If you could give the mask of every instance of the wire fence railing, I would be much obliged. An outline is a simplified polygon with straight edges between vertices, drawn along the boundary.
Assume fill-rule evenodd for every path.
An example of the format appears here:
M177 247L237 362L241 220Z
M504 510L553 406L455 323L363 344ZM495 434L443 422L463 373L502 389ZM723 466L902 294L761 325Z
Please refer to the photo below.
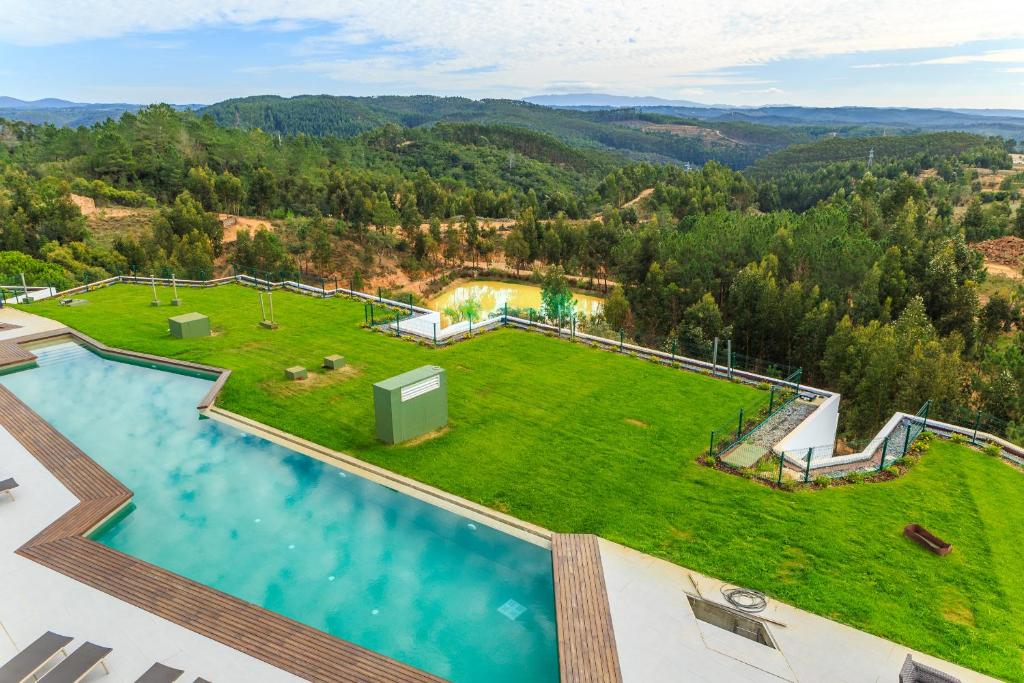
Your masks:
M802 370L797 369L779 385L770 385L767 396L759 395L738 408L734 419L711 430L707 454L718 459L755 433L778 413L783 410L799 396L799 392Z

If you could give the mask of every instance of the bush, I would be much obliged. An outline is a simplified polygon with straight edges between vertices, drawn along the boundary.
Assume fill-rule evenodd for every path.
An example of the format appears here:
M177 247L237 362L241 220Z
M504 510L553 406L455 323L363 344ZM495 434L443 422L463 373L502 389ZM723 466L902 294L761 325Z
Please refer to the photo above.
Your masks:
M862 483L865 479L866 476L864 472L858 470L849 473L843 478L849 483L853 484Z
M791 479L784 478L779 484L780 488L785 491L793 491L797 489L798 484L795 480Z
M1002 453L1002 449L998 445L989 443L983 447L983 453L989 456L994 457L1001 457Z
M956 444L965 444L969 441L966 435L959 433L955 433L950 436L950 441Z
M818 475L813 481L816 486L820 488L827 488L831 486L832 482L832 478L825 475Z
M713 455L705 454L700 457L699 461L702 465L713 467L716 463L716 459Z

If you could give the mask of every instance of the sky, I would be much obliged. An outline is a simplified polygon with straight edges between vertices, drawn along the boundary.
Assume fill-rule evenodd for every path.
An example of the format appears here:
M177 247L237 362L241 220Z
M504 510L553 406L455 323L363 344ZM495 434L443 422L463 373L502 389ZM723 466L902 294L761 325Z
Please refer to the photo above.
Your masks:
M0 94L26 99L57 97L76 101L206 103L255 94L331 94L340 95L427 94L511 98L543 94L597 92L739 105L782 104L1024 109L1024 2L1017 0L868 0L864 3L828 0L684 0L617 2L598 0L494 0L470 3L459 0L112 0L0 0Z

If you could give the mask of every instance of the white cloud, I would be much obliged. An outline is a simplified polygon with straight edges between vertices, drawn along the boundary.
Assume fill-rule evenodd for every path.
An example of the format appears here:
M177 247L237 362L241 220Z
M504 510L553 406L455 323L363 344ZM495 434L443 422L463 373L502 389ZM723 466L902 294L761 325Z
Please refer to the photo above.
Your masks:
M1024 48L1020 49L1010 49L987 51L979 54L957 55L921 61L914 64L922 65L936 65L945 64L954 65L976 63L1019 63L1024 64Z
M912 66L949 65L959 65L981 63L1017 63L1024 64L1024 49L1004 49L987 51L979 53L956 55L919 61L907 62L874 63L854 65L850 68L857 69L877 69Z
M717 85L756 85L740 77L698 74L783 59L869 51L950 46L973 41L1012 38L1024 35L1024 22L1006 20L1018 0L977 0L969 4L955 0L880 0L859 4L836 0L699 0L617 2L592 0L493 0L487 3L452 0L424 0L414 3L398 0L209 0L90 2L79 0L4 0L0 42L28 46L173 32L197 27L258 26L289 30L322 21L335 28L325 36L301 41L289 56L299 62L294 69L349 81L400 85L405 90L458 92L462 88L508 94L516 88L526 94L560 81L593 84L597 88L628 94ZM362 46L379 44L389 46L368 51L365 58L351 57Z

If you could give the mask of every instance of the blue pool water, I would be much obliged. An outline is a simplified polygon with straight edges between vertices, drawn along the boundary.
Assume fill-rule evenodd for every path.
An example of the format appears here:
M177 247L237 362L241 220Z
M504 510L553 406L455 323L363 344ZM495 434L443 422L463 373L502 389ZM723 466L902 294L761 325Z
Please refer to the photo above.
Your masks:
M211 385L209 380L105 359L70 341L36 349L38 367L0 377L0 382L135 492L135 510L95 538L106 545L342 638L456 682L553 681L558 680L553 588L550 551L213 420L199 420L195 406Z

